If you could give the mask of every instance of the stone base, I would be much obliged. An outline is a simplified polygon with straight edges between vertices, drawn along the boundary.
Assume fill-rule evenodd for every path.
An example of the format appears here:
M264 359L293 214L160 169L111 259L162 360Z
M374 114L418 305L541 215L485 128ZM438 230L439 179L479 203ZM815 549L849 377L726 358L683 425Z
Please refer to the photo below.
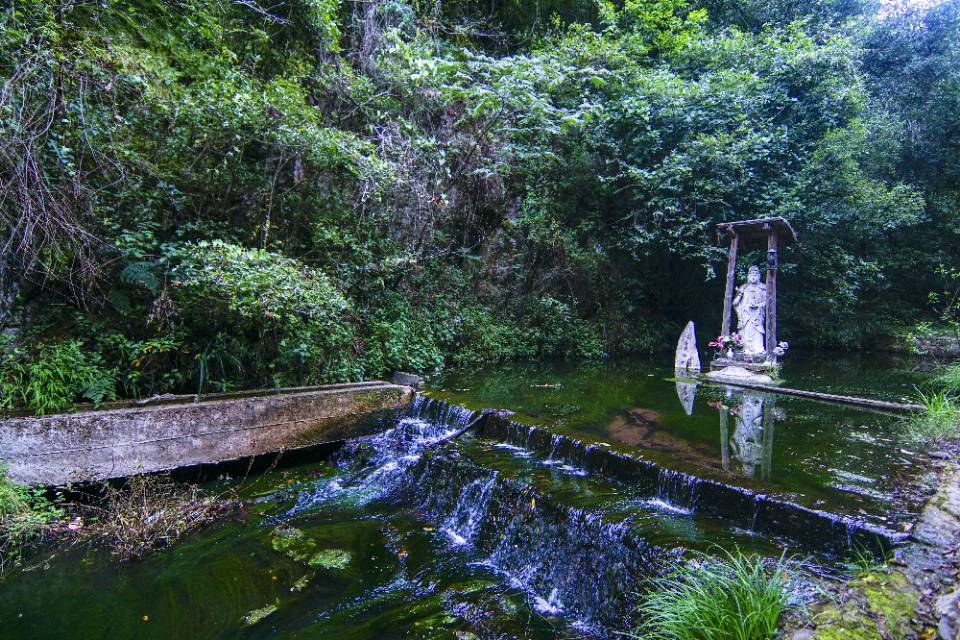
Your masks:
M721 382L760 384L768 385L773 382L771 376L756 372L750 371L740 366L731 366L725 368L714 370L707 373L704 377L709 380Z
M749 371L771 375L775 376L779 371L780 367L780 363L766 361L754 362L750 362L735 358L733 359L722 357L712 360L710 367L711 371L718 371L730 367L740 367Z

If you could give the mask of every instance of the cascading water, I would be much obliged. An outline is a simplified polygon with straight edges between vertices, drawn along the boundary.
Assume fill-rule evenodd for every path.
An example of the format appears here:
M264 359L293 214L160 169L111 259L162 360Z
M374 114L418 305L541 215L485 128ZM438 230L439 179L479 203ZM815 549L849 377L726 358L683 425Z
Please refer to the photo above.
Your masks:
M473 541L486 510L497 475L496 473L491 473L489 478L476 480L467 485L462 491L451 514L444 521L443 530L457 545L467 545Z
M319 484L311 490L297 491L295 503L285 515L289 517L343 495L349 488L350 496L362 503L386 496L405 479L408 469L419 460L427 448L462 429L475 417L475 412L458 406L416 395L405 413L399 416L396 426L376 435L350 441L339 456L340 467L354 470L345 476Z
M608 522L598 513L562 505L522 483L456 456L438 453L424 456L411 472L405 498L415 504L418 513L426 519L443 523L444 531L457 545L470 547L476 554L477 564L502 576L507 584L527 593L532 607L543 615L567 614L581 629L603 637L611 630L627 630L635 595L642 591L644 581L659 574L674 553L649 544L632 529L629 521Z
M463 430L476 416L475 412L418 395L393 428L375 436L358 439L345 446L338 463L342 473L295 492L295 503L277 520L287 522L322 504L341 499L363 506L378 501L428 522L450 549L466 556L463 561L499 576L505 585L525 593L530 607L545 616L565 615L581 630L600 637L630 628L633 607L645 581L660 574L681 552L681 545L662 547L649 542L643 529L634 525L653 511L657 523L665 517L692 518L695 511L714 509L719 494L752 502L753 494L733 493L731 489L593 445L494 416L484 419L479 428L482 437L494 436L492 445L444 442L446 438ZM557 477L576 478L586 473L627 477L640 499L624 515L615 500L603 508L570 506L568 494L559 501L523 479L535 470ZM794 511L759 509L757 499L742 526L754 529L784 522ZM414 576L400 576L398 584L409 584ZM636 508L647 508L644 516Z
M642 582L662 570L664 560L672 554L645 542L626 522L608 523L596 513L558 505L525 484L502 476L499 472L462 459L463 451L443 447L431 452L430 447L465 427L477 415L472 411L417 395L394 429L348 443L337 462L343 471L336 477L296 491L294 505L284 513L284 523L326 503L344 498L361 505L382 499L402 509L412 507L419 517L435 524L449 544L473 557L475 565L502 577L505 585L526 593L531 607L544 615L566 614L578 621L582 630L604 637L609 629L627 629L633 594L642 589ZM561 473L575 476L585 472L569 464L561 452L564 441L556 437L550 459Z

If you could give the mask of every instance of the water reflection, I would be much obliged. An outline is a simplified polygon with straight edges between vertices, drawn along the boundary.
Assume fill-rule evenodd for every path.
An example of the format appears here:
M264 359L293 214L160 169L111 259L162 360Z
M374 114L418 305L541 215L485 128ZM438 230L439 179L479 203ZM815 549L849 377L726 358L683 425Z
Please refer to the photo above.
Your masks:
M775 399L774 395L751 391L735 391L728 388L724 402L719 403L721 442L721 460L724 471L731 471L732 465L737 465L740 469L733 469L747 476L769 481L771 475L775 417ZM733 434L729 433L730 417L734 418Z
M708 403L719 411L720 423L721 463L723 470L766 481L771 477L775 421L786 419L783 411L776 406L776 397L772 394L725 386L723 400ZM686 414L693 415L693 405L697 390L697 383L677 381L676 385L677 395Z
M694 382L686 382L677 380L676 385L676 389L678 397L685 412L688 416L692 416L698 383Z

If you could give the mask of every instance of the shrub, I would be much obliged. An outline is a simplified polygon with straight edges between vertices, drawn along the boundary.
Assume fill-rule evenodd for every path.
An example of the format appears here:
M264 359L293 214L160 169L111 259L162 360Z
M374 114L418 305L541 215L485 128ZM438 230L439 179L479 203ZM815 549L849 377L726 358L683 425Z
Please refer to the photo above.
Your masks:
M0 574L10 564L19 564L24 549L42 535L44 531L63 515L63 510L47 499L42 490L17 484L7 477L5 467L0 467Z
M155 549L172 545L189 532L208 524L237 505L236 500L223 495L213 495L194 485L174 482L168 475L134 475L119 487L104 485L105 494L102 500L81 510L87 517L88 523L82 527L86 538L110 548L114 556L121 561L138 559Z
M269 377L273 385L337 381L356 378L363 372L353 355L354 327L348 315L350 304L324 272L274 252L247 248L217 240L182 244L170 250L176 289L175 297L196 336L210 335L212 340L222 332L227 336L243 335L243 343L255 345L255 349L243 354L248 361L217 356L222 369L249 369L255 378Z
M761 557L746 555L737 550L720 560L702 555L677 569L674 573L656 581L639 610L644 620L631 637L661 640L765 640L774 637L782 614L789 605L790 561L783 556L771 566Z

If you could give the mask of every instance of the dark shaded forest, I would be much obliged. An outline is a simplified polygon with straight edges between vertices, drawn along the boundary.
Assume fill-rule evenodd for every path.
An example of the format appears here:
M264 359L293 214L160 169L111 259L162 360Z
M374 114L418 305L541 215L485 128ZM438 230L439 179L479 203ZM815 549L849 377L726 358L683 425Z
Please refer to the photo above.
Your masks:
M514 358L587 357L671 350L684 322L695 319L703 340L718 332L725 250L714 233L718 222L780 215L792 221L800 241L781 253L781 338L806 348L878 349L893 335L955 319L960 253L960 0L920 4L847 0L484 0L7 0L0 25L0 326L0 404L52 411L68 402L372 378L398 369L422 372Z

